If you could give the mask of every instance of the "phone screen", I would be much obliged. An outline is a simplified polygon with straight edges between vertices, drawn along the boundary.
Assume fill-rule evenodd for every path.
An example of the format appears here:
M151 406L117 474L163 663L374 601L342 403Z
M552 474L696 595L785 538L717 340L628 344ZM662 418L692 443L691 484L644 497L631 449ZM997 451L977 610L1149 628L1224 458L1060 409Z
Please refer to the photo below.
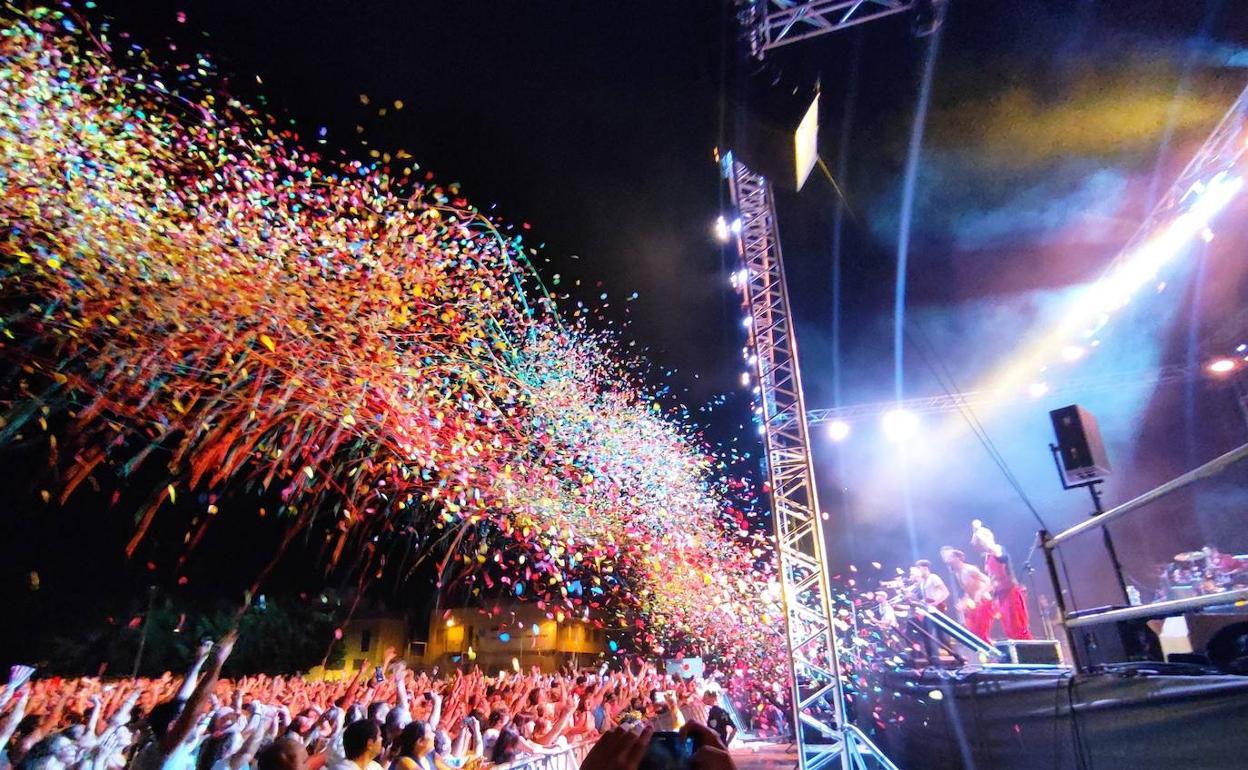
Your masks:
M693 741L689 738L682 739L678 733L661 731L652 733L646 752L639 766L639 770L685 770L689 768L693 751Z

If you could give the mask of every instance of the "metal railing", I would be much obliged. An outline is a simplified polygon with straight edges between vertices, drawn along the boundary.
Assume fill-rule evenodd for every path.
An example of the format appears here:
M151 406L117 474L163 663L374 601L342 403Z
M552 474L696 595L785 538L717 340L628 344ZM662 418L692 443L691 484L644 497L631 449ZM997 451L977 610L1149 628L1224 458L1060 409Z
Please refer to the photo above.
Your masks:
M1094 528L1101 527L1129 513L1162 498L1199 480L1219 474L1228 467L1248 457L1248 444L1245 444L1198 467L1127 502L1107 510L1091 519L1082 522L1048 539L1045 543L1045 547L1051 549L1072 538Z
M1080 663L1072 629L1084 626L1132 619L1174 616L1215 606L1233 604L1248 600L1248 589L1238 589L1222 592L1128 607L1117 607L1077 614L1069 611L1066 605L1055 561L1056 550L1064 543L1078 536L1105 526L1201 480L1218 475L1233 465L1248 458L1248 444L1244 444L1133 499L1051 536L1044 530L1040 536L1058 607L1076 665Z
M489 765L490 770L578 770L582 762L597 741L583 741L560 749L524 757L499 765Z

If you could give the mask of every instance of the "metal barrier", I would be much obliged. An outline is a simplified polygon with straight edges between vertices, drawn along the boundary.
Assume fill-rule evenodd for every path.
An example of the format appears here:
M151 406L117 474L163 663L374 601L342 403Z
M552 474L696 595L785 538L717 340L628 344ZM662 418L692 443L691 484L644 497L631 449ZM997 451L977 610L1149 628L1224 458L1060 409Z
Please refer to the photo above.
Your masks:
M578 770L582 762L596 741L588 741L570 745L559 750L520 758L508 763L497 765L489 765L489 770Z
M1081 626L1132 619L1174 616L1210 607L1231 604L1248 599L1248 588L1129 607L1114 607L1096 611L1076 614L1069 611L1065 602L1055 560L1055 551L1063 543L1075 537L1100 528L1196 482L1220 474L1231 466L1248 458L1248 444L1244 444L1127 502L1110 509L1053 536L1042 529L1040 536L1058 607L1075 663L1079 667L1078 650L1072 630Z

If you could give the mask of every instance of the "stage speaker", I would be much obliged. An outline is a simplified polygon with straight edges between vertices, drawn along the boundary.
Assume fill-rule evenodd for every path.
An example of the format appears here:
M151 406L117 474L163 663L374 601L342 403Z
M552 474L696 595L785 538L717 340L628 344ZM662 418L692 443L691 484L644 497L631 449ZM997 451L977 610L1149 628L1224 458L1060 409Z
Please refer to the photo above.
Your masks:
M1008 662L1015 664L1030 664L1059 665L1063 662L1060 645L1056 640L998 640L993 643L997 650L1003 654Z
M1207 644L1207 654L1212 663L1221 671L1228 674L1243 675L1248 674L1248 622L1241 622L1227 625L1214 634Z
M1111 469L1095 417L1077 404L1050 411L1051 419L1065 477L1070 484L1100 479L1110 475Z
M1138 619L1083 626L1073 629L1076 662L1081 669L1127 662L1164 662L1164 657L1159 638L1143 619Z

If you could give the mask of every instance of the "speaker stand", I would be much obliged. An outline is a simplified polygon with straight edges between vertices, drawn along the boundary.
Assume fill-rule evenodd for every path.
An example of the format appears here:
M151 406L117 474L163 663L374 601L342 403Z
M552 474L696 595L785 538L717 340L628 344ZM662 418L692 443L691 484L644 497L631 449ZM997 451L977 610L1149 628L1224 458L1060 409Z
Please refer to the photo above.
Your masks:
M1092 499L1094 510L1091 516L1095 517L1104 512L1099 486L1103 481L1096 479L1075 484L1069 484L1062 467L1059 447L1053 443L1049 444L1062 488L1068 490L1087 488ZM1111 561L1115 577L1123 599L1126 605L1130 606L1131 602L1121 564L1110 532L1107 527L1102 526L1103 541Z

